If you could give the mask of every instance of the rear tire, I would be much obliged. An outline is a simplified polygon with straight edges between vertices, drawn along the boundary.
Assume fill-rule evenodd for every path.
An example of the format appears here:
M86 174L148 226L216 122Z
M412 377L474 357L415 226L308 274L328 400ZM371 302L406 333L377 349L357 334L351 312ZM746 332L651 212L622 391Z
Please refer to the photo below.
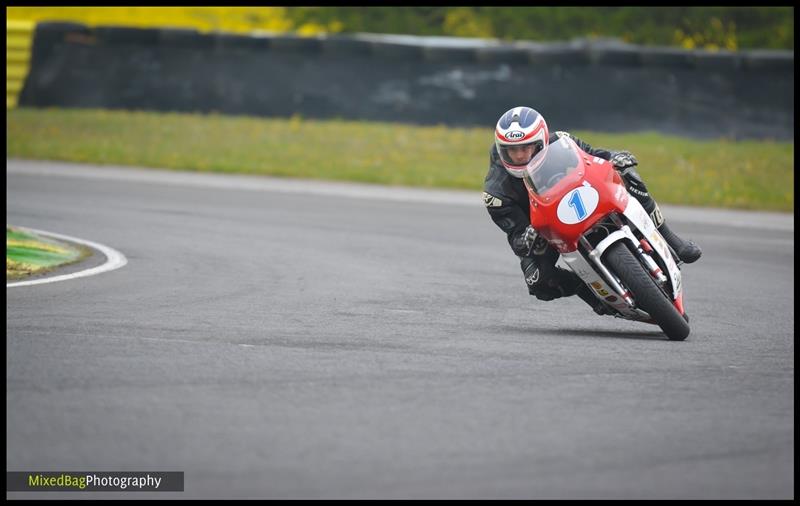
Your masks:
M621 280L623 285L631 292L638 307L647 312L663 331L669 339L678 341L686 339L690 332L688 323L675 307L672 302L657 285L641 264L623 242L616 242L609 247L604 254L604 260L611 271Z

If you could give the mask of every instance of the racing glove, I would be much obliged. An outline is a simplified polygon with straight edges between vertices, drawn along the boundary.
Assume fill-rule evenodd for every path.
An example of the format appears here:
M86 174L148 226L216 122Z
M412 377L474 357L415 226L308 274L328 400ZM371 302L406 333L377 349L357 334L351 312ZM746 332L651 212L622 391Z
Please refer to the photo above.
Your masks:
M638 165L638 161L635 156L631 153L627 151L620 151L614 153L610 160L611 163L618 169L623 169L631 167Z
M529 224L524 231L514 239L514 250L527 252L527 256L534 254L541 254L547 246L547 242L544 238L540 237L537 231Z

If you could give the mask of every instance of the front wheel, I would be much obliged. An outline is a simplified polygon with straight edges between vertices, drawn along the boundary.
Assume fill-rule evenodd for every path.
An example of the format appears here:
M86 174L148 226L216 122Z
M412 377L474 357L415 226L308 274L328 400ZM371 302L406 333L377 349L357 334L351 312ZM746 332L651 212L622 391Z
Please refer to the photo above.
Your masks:
M631 292L636 303L642 310L647 312L663 331L670 340L684 340L689 335L690 329L688 323L671 302L624 243L616 242L607 249L603 257L610 270L621 280L623 285Z

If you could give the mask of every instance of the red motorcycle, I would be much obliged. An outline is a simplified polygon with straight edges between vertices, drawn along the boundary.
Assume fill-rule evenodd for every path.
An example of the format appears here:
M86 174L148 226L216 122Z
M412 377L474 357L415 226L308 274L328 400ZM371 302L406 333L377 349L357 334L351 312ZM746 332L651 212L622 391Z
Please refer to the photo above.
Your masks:
M610 162L583 152L567 135L549 145L541 158L530 165L524 177L530 200L531 225L558 251L566 264L617 317L658 325L670 340L684 340L689 334L688 318L684 310L679 259L656 228L650 216L635 198L630 197L621 178Z

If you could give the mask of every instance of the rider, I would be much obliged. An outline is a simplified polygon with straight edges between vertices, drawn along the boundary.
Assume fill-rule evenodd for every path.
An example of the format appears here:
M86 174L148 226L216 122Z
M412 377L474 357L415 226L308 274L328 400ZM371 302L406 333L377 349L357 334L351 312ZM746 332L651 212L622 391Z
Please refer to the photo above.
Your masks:
M490 149L490 166L485 181L483 199L491 218L497 226L505 232L512 250L520 258L522 271L530 294L546 301L577 294L599 314L612 314L605 304L595 297L584 283L572 271L555 266L560 254L530 226L529 196L522 179L528 165L538 151L563 136L571 138L583 151L611 162L622 178L629 193L638 200L649 214L659 231L683 262L692 263L701 257L701 249L691 241L684 241L668 228L655 201L649 194L642 179L636 170L637 160L629 151L613 151L595 148L566 132L558 131L551 134L543 117L533 108L517 106L504 113L497 122L493 144Z

